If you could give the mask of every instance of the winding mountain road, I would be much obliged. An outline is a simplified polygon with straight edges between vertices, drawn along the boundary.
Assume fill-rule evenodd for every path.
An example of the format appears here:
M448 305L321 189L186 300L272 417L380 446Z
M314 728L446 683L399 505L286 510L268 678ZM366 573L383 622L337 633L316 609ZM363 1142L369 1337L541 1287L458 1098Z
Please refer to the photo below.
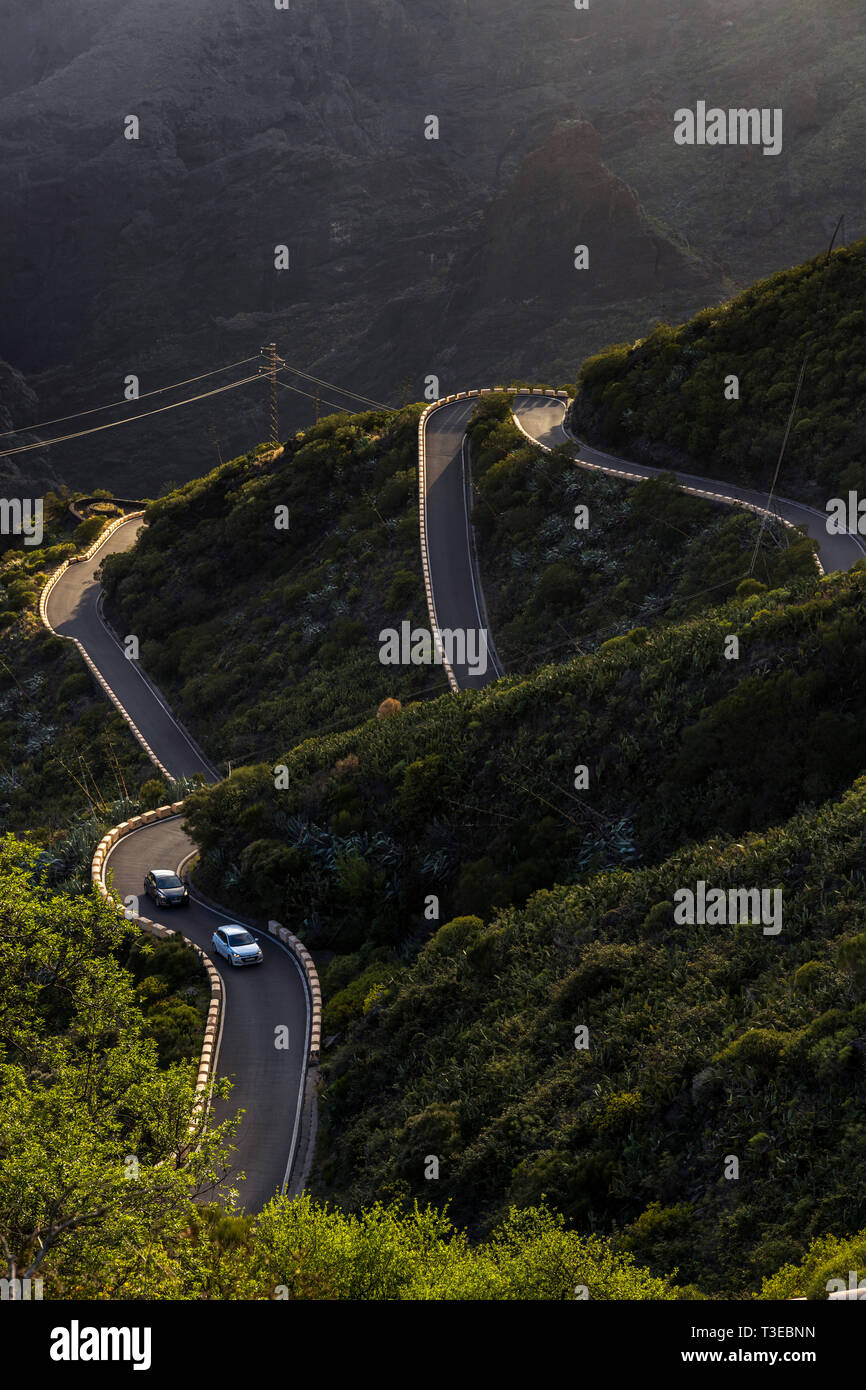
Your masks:
M804 526L809 536L818 542L820 559L825 572L845 571L866 554L866 545L858 535L848 532L839 535L829 534L826 527L827 514L800 502L778 496L774 496L771 507L769 495L762 491L676 471L677 482L683 487L734 503L740 502L766 509L795 526ZM514 415L523 431L536 442L549 447L564 444L571 446L580 462L602 469L611 474L641 479L656 476L672 470L625 461L576 440L563 426L566 407L565 401L525 394L515 399Z
M466 427L478 401L470 397L433 411L426 425L426 512L427 561L434 586L435 624L442 631L458 631L475 633L472 641L475 654L484 653L484 661L450 661L450 665L460 689L479 688L504 674L490 635L474 550L474 539L470 521L472 506Z
M217 1118L243 1110L229 1187L237 1187L242 1205L256 1211L277 1192L299 1190L292 1178L300 1131L310 1034L310 1002L305 976L296 957L272 935L247 923L260 939L265 958L263 966L236 970L219 957L211 957L224 982L225 1000L216 1071L235 1082L230 1101L217 1107ZM471 395L435 405L424 422L424 520L422 539L433 627L472 635L483 660L453 660L450 664L457 689L479 688L505 674L489 630L471 523L471 467L466 429L478 399ZM132 546L143 522L135 517L112 532L89 560L68 566L47 596L44 615L57 634L78 641L157 761L173 777L200 775L206 782L218 781L219 773L179 724L166 701L135 660L131 662L102 616L98 567L106 555ZM107 861L117 890L124 898L139 897L149 867L181 867L194 849L180 815L142 827L118 841ZM566 403L562 398L519 392L512 407L515 419L528 438L542 446L571 445L578 463L632 480L658 475L663 469L627 462L577 442L564 430ZM793 525L802 525L817 542L825 571L845 570L866 553L866 547L857 535L828 535L825 515L803 504L778 497L772 510ZM189 909L169 911L148 905L143 909L152 919L178 929L208 951L215 926L232 919L193 897ZM720 500L766 508L770 499L760 491L678 473L680 486ZM289 1048L275 1046L279 1031L288 1028Z
M187 909L161 909L142 896L140 911L149 918L176 929L205 949L222 979L224 991L223 1019L216 1068L216 1076L230 1078L234 1085L228 1101L214 1104L214 1116L219 1121L240 1110L244 1112L231 1156L232 1170L224 1187L237 1187L241 1204L251 1211L259 1210L277 1192L287 1190L299 1133L309 1041L310 1008L302 967L289 950L267 932L247 924L261 945L265 960L261 966L234 968L210 949L213 932L227 921L243 921L206 906L194 895ZM106 861L115 889L123 899L142 895L144 876L150 867L178 867L195 848L179 817L144 826L119 840ZM276 1047L277 1029L288 1028L288 1048ZM243 1182L236 1177L242 1170L246 1176Z
M472 511L469 450L466 428L477 403L477 396L459 397L434 406L424 424L424 531L422 541L429 575L431 622L437 628L477 633L488 627L470 520ZM768 494L757 490L677 472L678 485L715 500L767 509L795 526L803 526L818 543L821 563L826 572L845 570L866 554L866 544L855 534L828 535L825 513L789 499L775 497L771 508ZM520 429L533 442L550 449L564 443L573 450L576 462L634 482L671 470L629 462L576 441L563 427L568 402L562 397L521 392L514 397L513 414ZM490 657L485 674L474 673L466 663L451 663L458 689L482 687L505 673L488 635Z
M46 614L50 625L58 635L79 641L103 678L123 706L128 716L173 778L200 775L208 782L219 780L219 774L179 725L165 699L144 673L138 661L128 659L104 620L101 610L101 589L95 573L107 555L131 548L143 524L140 518L133 518L113 531L91 559L69 566L48 596Z
M214 929L228 920L241 922L195 900L185 909L161 909L143 898L140 911L151 919L178 930L205 949L223 980L225 1001L215 1074L234 1081L229 1101L214 1106L217 1120L243 1110L226 1188L237 1188L242 1206L257 1211L277 1192L296 1190L291 1181L300 1128L310 1034L310 1002L305 978L299 962L279 940L251 925L265 953L263 965L238 970L210 950ZM162 763L174 776L201 774L208 783L217 780L217 772L176 722L166 701L119 645L101 617L97 568L106 554L129 548L142 526L138 518L115 529L90 560L68 566L48 596L45 616L58 634L78 641ZM144 876L150 867L179 868L195 849L180 816L146 825L119 840L106 862L116 889L124 899L142 896ZM288 1028L288 1048L276 1046L277 1029Z

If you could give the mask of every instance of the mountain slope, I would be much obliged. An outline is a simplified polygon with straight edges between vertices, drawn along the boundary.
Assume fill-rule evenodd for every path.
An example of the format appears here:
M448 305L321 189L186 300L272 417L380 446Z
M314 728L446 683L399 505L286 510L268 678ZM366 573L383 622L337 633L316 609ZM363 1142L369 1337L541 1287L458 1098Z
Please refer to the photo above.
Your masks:
M805 355L809 356L803 387L777 490L809 502L823 512L829 499L866 486L862 457L866 431L863 389L866 382L866 313L858 307L866 264L865 239L754 284L740 296L676 326L662 324L639 343L613 346L583 362L571 423L577 433L648 462L668 464L761 487L770 487ZM729 378L737 377L739 398L730 398Z
M380 663L378 633L385 626L424 623L426 613L419 559L415 472L418 409L412 406L401 412L332 417L291 440L275 460L266 447L228 463L147 507L145 531L135 549L107 558L102 567L107 612L118 631L139 636L143 665L214 760L225 763L271 758L311 733L354 724L375 712L381 701L441 692L447 684L441 668L386 666Z
M243 0L83 0L68 23L57 27L49 0L9 0L3 14L1 136L6 154L0 244L5 270L0 295L0 351L32 378L49 418L117 399L129 372L148 390L246 356L274 338L296 364L387 402L420 395L427 375L438 374L444 391L513 371L570 376L577 355L640 332L656 318L688 314L738 284L811 253L842 205L855 232L863 219L861 42L847 1L770 0L759 7L708 0L672 11L669 0L612 1L583 14L552 0L474 4L434 0L421 15L404 0L380 0L361 11L339 0L254 13ZM265 408L260 391L244 391L57 451L56 465L71 482L151 495L170 479L205 472L220 443L227 458L261 434ZM749 151L683 150L672 142L672 118L677 106L705 97L783 107L790 113L782 157L746 162ZM594 285L571 268L580 222L613 272ZM311 419L312 404L284 393L280 400L290 429ZM504 293L493 271L522 266L539 292L523 293L519 269ZM274 247L290 247L291 271L273 271ZM139 142L122 137L128 113L142 121ZM423 138L430 113L440 117L439 141ZM760 220L771 181L769 225Z
M324 1189L355 1205L388 1190L427 1195L425 1154L441 1159L436 1195L478 1231L506 1202L531 1203L543 1192L580 1229L620 1231L622 1243L652 1268L679 1267L679 1278L722 1296L738 1297L783 1262L801 1258L812 1236L857 1230L866 1219L860 1172L866 1150L864 1040L866 1026L863 843L866 791L862 779L839 804L738 842L717 838L682 850L658 868L613 873L535 896L523 912L503 912L487 927L471 915L441 926L412 965L381 979L327 1067L324 1138L316 1177ZM761 925L682 925L674 922L673 893L701 881L726 889L761 885L782 892L782 932L765 936ZM739 1160L738 1177L725 1169L731 1154ZM588 1027L588 1047L575 1030Z

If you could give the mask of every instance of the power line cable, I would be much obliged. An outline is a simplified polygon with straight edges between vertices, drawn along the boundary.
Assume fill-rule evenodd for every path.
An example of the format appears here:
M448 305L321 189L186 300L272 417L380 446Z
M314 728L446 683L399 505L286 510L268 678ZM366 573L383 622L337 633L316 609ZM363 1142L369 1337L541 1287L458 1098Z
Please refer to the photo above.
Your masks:
M317 400L325 404L333 406L338 413L351 413L350 409L344 405L340 405L334 402L329 399L301 389L283 381L280 377L276 377L277 384L284 388L314 400Z
M750 573L753 571L761 541L767 521L767 513L771 510L782 463L784 458L793 425L798 409L807 368L813 349L816 332L813 327L807 343L789 415L768 498L768 507L762 516L761 525L754 549ZM824 267L828 266L837 236L845 221L844 213L836 224L824 262ZM821 312L826 291L827 277L823 276L821 281L818 303L815 315L816 323Z
M38 441L9 450L0 453L1 458L37 449L45 449L57 444L132 423L232 390L250 383L263 380L259 373L204 393L200 393L184 400L149 411L52 439Z
M293 373L317 384L331 389L365 403L374 408L392 411L393 407L382 402L339 386L288 364L281 357L279 360L282 366Z
M22 425L16 429L0 433L0 439L25 432L31 432L48 427L57 423L78 419L88 415L132 403L125 398L123 400L92 408L70 415L31 425ZM227 365L188 379L144 393L135 399L141 400L200 381L224 371L230 370L240 365L244 365L260 356L260 352L250 357Z

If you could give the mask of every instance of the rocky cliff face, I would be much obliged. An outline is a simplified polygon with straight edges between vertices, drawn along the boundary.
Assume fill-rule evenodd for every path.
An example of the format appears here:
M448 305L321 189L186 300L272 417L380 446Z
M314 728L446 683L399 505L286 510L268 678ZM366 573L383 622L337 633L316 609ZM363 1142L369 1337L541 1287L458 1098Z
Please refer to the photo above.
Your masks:
M779 265L810 253L790 215L795 206L812 233L805 176L777 219L743 203L729 171L718 193L737 213L717 215L705 236L695 221L686 227L692 252L659 224L684 217L692 175L671 162L670 117L696 64L716 56L748 73L756 49L774 59L767 12L785 10L788 36L812 7L803 0L768 0L761 13L707 0L673 11L669 0L607 0L580 14L558 0L428 0L422 7L407 0L293 0L288 12L242 0L80 0L57 21L54 0L6 0L0 49L0 129L6 180L0 218L0 352L29 373L50 416L120 398L126 375L139 375L142 392L241 357L275 338L287 360L388 402L418 397L429 372L452 390L495 372L574 377L581 356L610 338L642 333L657 315L690 312L721 293L721 260L739 284L752 277L760 237L788 240ZM226 456L262 438L268 415L259 385L56 451L55 462L75 484L103 482L144 494L216 463L215 437ZM284 429L309 421L313 402L285 391L281 396ZM600 250L582 282L571 268L571 247L590 239ZM845 21L840 0L825 0L824 37ZM291 270L274 271L274 246L289 246ZM439 140L424 139L426 116L439 117ZM123 138L129 114L141 122L138 141ZM824 179L823 206L835 195Z
M455 356L476 362L486 381L491 372L499 379L523 372L528 359L541 371L560 354L562 341L581 342L584 356L608 336L613 322L630 322L636 306L671 316L686 303L716 299L722 292L722 271L676 242L664 228L649 222L634 190L611 174L602 159L602 139L590 124L572 119L554 132L539 148L527 155L505 192L490 203L476 236L454 266L454 286L441 337L456 342Z

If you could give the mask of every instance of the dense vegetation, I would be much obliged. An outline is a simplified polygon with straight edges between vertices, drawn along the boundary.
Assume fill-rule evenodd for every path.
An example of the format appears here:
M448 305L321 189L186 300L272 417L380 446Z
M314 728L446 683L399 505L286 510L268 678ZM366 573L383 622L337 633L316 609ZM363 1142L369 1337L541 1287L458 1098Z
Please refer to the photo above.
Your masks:
M618 344L586 360L581 368L573 424L580 435L653 462L664 460L710 477L727 478L766 489L771 483L804 356L809 349L809 364L779 486L780 493L801 498L823 509L827 500L853 489L866 493L864 388L866 384L866 311L859 307L866 264L866 239L761 281L730 302L703 311L682 325L661 324L638 344ZM739 377L740 399L726 400L726 377Z
M255 1220L193 1202L208 1196L224 1173L232 1123L188 1125L201 1035L191 1038L207 996L206 978L195 956L178 942L148 942L99 897L69 896L45 885L36 852L8 836L0 842L0 1239L6 1260L19 1276L41 1276L48 1298L369 1298L574 1297L575 1286L584 1285L592 1298L674 1298L669 1281L652 1277L603 1241L567 1232L561 1218L545 1210L513 1212L480 1251L439 1212L374 1207L357 1220L304 1200L276 1200Z
M288 442L276 460L260 450L227 464L150 505L147 529L134 551L108 557L103 566L108 613L124 631L140 635L142 664L213 759L235 762L269 758L314 732L359 723L386 698L441 691L447 686L441 668L383 666L379 659L379 631L408 619L415 625L427 623L418 544L416 457L418 407L397 412L331 417ZM288 508L288 530L275 527L276 508Z
M605 642L597 652L476 693L418 705L344 735L311 740L288 754L289 788L277 791L270 767L253 768L194 796L192 822L220 895L239 894L340 953L325 973L326 1031L331 1038L316 1184L355 1209L392 1192L429 1200L425 1157L437 1154L443 1169L434 1193L479 1237L509 1208L548 1199L579 1229L604 1229L658 1274L678 1267L680 1279L717 1294L747 1291L829 1231L841 1236L866 1224L856 1173L866 1135L857 1117L864 1100L863 845L864 787L833 803L863 767L866 573L818 579L810 574L772 592L751 581L724 607ZM681 928L672 921L672 891L700 880L725 886L781 886L785 896L785 931L770 938L756 928ZM570 775L579 761L591 769L590 789L575 796ZM726 1181L721 1170L729 1153L742 1163L740 1182ZM740 659L724 660L725 637L739 635ZM574 1050L574 1029L590 1027L590 1049ZM440 900L436 920L423 910L432 893Z
M663 477L636 485L577 468L568 445L547 455L527 441L512 420L510 393L483 396L470 423L476 505L471 516L479 538L480 566L490 622L498 652L507 670L531 670L545 661L597 646L607 638L660 618L693 614L724 601L749 574L770 588L814 574L813 543L804 537L792 542L787 534L782 549L765 530L754 567L751 562L760 525L755 515L684 494Z
M187 1197L191 1184L206 1192L218 1175L218 1145L225 1131L190 1133L190 1113L209 992L207 977L194 953L178 942L150 943L98 896L58 892L46 883L38 851L7 836L0 840L0 1224L4 1253L21 1274L32 1268L68 1296L88 1291L92 1281L110 1279L159 1228L165 1211Z
M437 1089L444 1099L413 1118L393 1165L403 1194L353 1215L313 1200L276 1198L256 1217L206 1202L224 1172L233 1124L188 1126L195 1069L184 1050L164 1055L142 960L169 951L179 978L193 979L197 965L177 944L144 943L103 901L54 892L44 884L35 852L7 837L0 845L0 1226L7 1262L21 1276L41 1277L47 1298L398 1299L665 1299L700 1295L662 1266L664 1253L695 1264L685 1231L703 1228L680 1206L650 1209L617 1243L573 1229L570 1207L606 1200L600 1174L619 1171L609 1199L633 1205L657 1182L675 1184L673 1160L694 1106L725 1128L717 1147L744 1152L743 1199L709 1191L734 1248L785 1180L796 1185L795 1236L763 1245L764 1259L801 1250L800 1229L836 1224L840 1207L855 1226L864 1205L854 1178L863 1068L852 1040L864 1009L864 937L851 912L864 804L858 793L825 825L817 873L834 853L849 890L819 914L796 906L783 951L758 940L675 942L657 910L652 915L652 949L643 963L633 945L589 946L590 913L604 920L623 882L611 880L593 902L553 904L545 895L524 918L505 918L493 941L476 921L441 928L400 990L382 999L355 1038L355 1075L331 1090L360 1109L369 1045L386 1046L391 1030L431 1026L426 1060L413 1043L400 1062L418 1087ZM700 983L708 963L745 981L780 976L799 961L791 990L782 988L776 1025L720 1052L664 1113L673 1153L661 1156L646 1137L651 1108L662 1106L671 1075L700 1064L699 1019L720 1029ZM598 1005L593 1039L611 1073L638 1049L640 979L657 980L668 950L693 1006L678 1021L677 1054L667 1057L670 1032L653 1040L639 1091L592 1090L592 1055L571 1052L572 1020L592 996ZM474 1195L503 1191L503 1171L527 1145L534 1154L516 1168L517 1200L471 1245L459 1221L435 1207L428 1182L420 1203L407 1198L420 1154L442 1154L436 1197L465 1202L466 1163L449 1148L463 1106L483 1107L519 1086L507 1119L481 1135L468 1158ZM828 1278L848 1276L866 1237L821 1239L798 1267L785 1267L768 1279L762 1296L822 1295ZM816 1100L797 1105L809 1083L824 1096L825 1123L840 1145L834 1182L826 1170L837 1159L821 1153L814 1184L774 1159L771 1138L784 1117L786 1142L796 1143L820 1110ZM562 1133L575 1134L575 1102L596 1134L595 1161L570 1164ZM768 1133L747 1147L748 1110L766 1091L768 1070L773 1073ZM619 934L659 889L636 877L625 895ZM386 1148L368 1117L369 1149L355 1171L372 1187ZM773 873L796 857L804 827L793 826L772 845ZM547 997L543 979L582 944L581 960ZM502 1009L497 1017L488 989L497 954L502 968ZM391 1121L392 1096L370 1096L369 1111ZM663 1030L675 1029L676 998L656 1015ZM725 1111L725 1074L737 1090L733 1115ZM443 989L449 997L447 1028L434 1013ZM635 996L628 1014L610 998L618 990ZM378 1057L380 1073L400 1054L399 1046ZM538 1157L553 1107L547 1162ZM532 1085L532 1069L550 1072L547 1086ZM701 1136L712 1171L712 1130ZM550 1202L527 1196L543 1182ZM730 1009L739 1009L748 990L741 984ZM795 892L808 887L808 873L801 869ZM345 1159L362 1136L352 1128Z
M428 894L438 895L441 917L469 913L487 918L499 907L522 904L533 891L618 865L658 861L689 840L762 828L841 792L859 772L866 756L866 638L866 574L858 570L845 577L740 597L709 614L611 639L599 651L471 693L416 705L348 733L311 740L285 754L286 787L266 764L241 770L216 787L195 792L189 804L191 825L201 849L200 880L217 897L289 923L313 945L354 952L423 941L433 928L424 908ZM739 638L739 660L725 660L726 635ZM588 787L576 787L578 766L587 768Z
M142 661L210 753L236 766L222 783L192 792L188 820L201 850L196 881L227 906L283 921L327 957L321 1130L311 1199L276 1200L256 1217L206 1204L224 1172L232 1126L186 1133L206 993L200 970L179 943L146 943L70 878L101 815L165 794L105 706L95 707L71 647L39 631L33 605L43 573L102 524L2 558L4 680L7 822L35 832L44 849L0 843L0 1233L23 1268L40 1256L53 1296L227 1298L570 1298L584 1284L593 1298L824 1294L827 1280L863 1263L866 1203L859 1181L866 1144L866 565L819 580L808 538L768 537L754 568L755 519L681 494L664 476L633 487L581 472L563 449L545 457L514 430L506 393L483 399L471 424L477 529L494 637L513 675L455 698L436 672L380 665L379 628L427 621L418 562L414 461L417 408L329 419L272 454L260 449L151 504L141 544L103 564L111 617L142 640ZM825 444L810 452L798 428L790 458L795 486L859 487L859 311L836 314L866 251L861 245L757 286L738 302L585 364L576 421L627 447L650 449L658 438L708 471L757 479L751 448L766 460L812 325L816 341L803 404ZM678 923L673 894L698 884L781 891L783 930ZM724 375L749 383L739 402L723 402ZM579 504L589 508L589 531L572 525ZM53 805L53 821L34 820L34 805Z
M353 1205L367 1203L385 1189L420 1195L435 1186L423 1177L429 1154L441 1160L436 1194L479 1234L509 1203L532 1204L543 1194L578 1228L618 1233L618 1243L657 1272L678 1266L680 1279L708 1292L738 1294L786 1262L800 1259L811 1237L855 1231L866 1225L866 1202L860 1178L866 1141L866 869L866 782L860 781L840 803L739 842L715 837L651 869L622 870L534 896L525 910L500 913L489 925L467 916L442 926L412 963L378 984L327 1068L325 1145L320 1146L319 1182ZM686 927L673 922L672 892L701 880L713 885L781 887L784 929L766 936L759 925ZM725 1178L730 1155L739 1159L739 1179ZM575 1029L589 1029L588 1047L578 1050Z
M483 1300L514 1299L672 1300L679 1296L676 1285L639 1267L626 1252L614 1252L607 1240L566 1230L562 1219L546 1208L513 1210L482 1245L472 1245L444 1214L431 1207L375 1204L355 1217L303 1196L293 1200L277 1196L255 1217L185 1198L180 1185L151 1204L153 1224L137 1249L128 1233L141 1227L122 1210L126 1241L117 1241L101 1221L88 1243L74 1235L46 1266L46 1296L107 1299L320 1300Z

